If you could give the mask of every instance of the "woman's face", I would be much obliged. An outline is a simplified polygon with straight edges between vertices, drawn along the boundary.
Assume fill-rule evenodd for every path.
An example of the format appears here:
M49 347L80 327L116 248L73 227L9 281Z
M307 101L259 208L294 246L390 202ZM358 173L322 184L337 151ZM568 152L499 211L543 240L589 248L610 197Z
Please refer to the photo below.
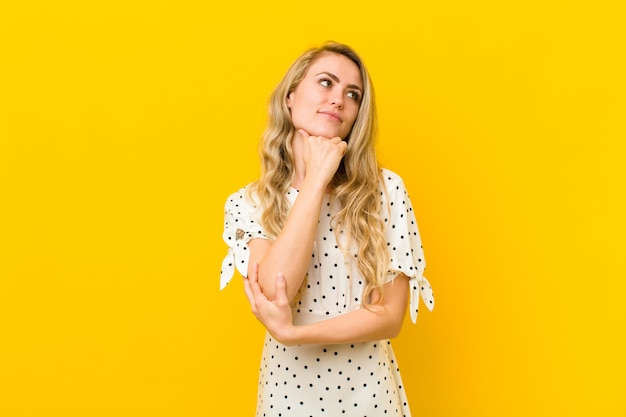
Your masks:
M326 53L315 60L298 86L288 95L287 104L290 109L292 123L296 129L302 129L314 136L323 136L328 138L339 137L345 139L349 133L357 116L363 94L363 85L361 75L357 65L348 58L342 55L334 53Z

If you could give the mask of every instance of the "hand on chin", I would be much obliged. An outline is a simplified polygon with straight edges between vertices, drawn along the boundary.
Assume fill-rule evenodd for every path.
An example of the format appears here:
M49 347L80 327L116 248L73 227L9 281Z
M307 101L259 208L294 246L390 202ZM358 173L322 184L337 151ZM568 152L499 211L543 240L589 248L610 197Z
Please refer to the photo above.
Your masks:
M338 130L330 128L326 128L322 126L313 126L315 127L303 128L296 128L296 133L298 129L302 129L307 132L310 136L314 136L323 137L329 139L340 136Z

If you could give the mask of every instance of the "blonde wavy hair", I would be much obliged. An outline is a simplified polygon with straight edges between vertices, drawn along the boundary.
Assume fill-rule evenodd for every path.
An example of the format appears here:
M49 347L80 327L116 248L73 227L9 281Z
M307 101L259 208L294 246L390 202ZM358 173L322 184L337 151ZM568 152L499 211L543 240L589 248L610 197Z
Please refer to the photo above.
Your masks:
M350 59L359 69L363 83L363 95L357 116L350 132L344 139L348 144L346 153L331 181L331 200L339 202L341 209L332 219L337 241L341 242L339 235L344 232L348 241L340 246L345 256L354 260L366 283L362 300L366 307L371 306L372 292L377 289L382 301L382 291L385 281L389 257L381 212L381 172L376 158L374 144L377 128L377 121L373 88L369 74L358 55L348 46L333 42L328 42L317 48L308 50L294 62L270 97L268 123L260 143L261 177L249 188L250 196L254 195L262 211L261 224L272 239L277 237L285 223L290 206L286 194L292 182L295 171L295 163L292 149L291 140L295 132L286 98L300 83L313 63L322 56L328 54L340 54ZM355 242L358 252L349 255L348 250Z

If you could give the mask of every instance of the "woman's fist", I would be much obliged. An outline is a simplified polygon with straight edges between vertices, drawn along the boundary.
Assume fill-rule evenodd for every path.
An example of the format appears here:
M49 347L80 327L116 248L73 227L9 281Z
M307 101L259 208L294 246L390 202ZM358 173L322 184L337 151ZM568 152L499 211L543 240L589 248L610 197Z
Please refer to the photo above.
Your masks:
M302 138L303 142L303 156L306 170L305 175L305 179L318 181L325 186L331 181L347 149L347 143L343 141L340 137L328 138L321 136L313 136L299 128L298 132Z

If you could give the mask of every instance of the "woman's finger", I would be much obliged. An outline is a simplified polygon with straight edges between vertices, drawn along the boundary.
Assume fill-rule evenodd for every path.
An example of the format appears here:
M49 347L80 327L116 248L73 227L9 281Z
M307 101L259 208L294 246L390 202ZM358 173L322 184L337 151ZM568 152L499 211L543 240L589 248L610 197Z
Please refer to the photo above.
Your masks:
M338 137L334 137L330 139L331 142L337 144L341 143L343 141L342 138L337 136Z
M285 279L283 273L278 273L275 282L275 290L276 296L275 300L277 305L285 305L289 304L289 300L287 296L286 285Z
M253 294L250 287L248 279L244 279L244 291L247 298L250 304L252 312L256 315L256 302Z
M254 311L257 305L257 298L262 292L258 283L258 264L259 263L255 262L252 267L248 275L248 278L244 280L244 290Z
M304 139L306 139L311 135L303 129L298 129L298 131Z
M248 278L247 280L249 284L251 290L251 294L256 298L259 294L262 294L262 291L258 282L258 269L259 265L255 262L249 274L248 273Z

